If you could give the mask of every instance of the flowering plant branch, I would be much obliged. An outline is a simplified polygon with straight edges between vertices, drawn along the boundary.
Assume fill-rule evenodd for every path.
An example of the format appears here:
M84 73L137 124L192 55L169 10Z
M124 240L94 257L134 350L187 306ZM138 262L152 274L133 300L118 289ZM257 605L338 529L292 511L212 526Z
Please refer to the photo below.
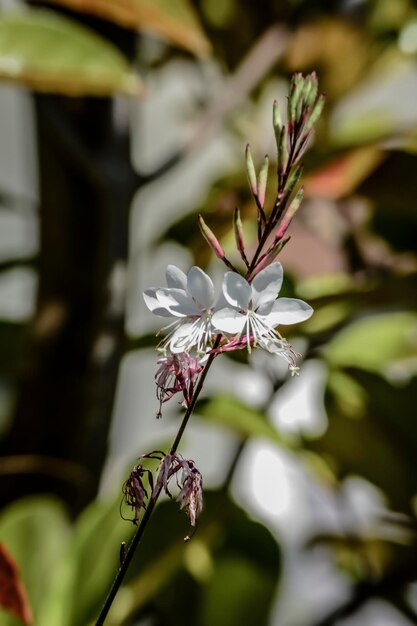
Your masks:
M301 299L278 297L283 280L283 268L276 258L289 239L285 234L303 198L303 190L300 186L302 171L301 160L324 104L324 95L318 95L317 76L313 73L305 77L296 73L291 82L287 110L287 123L283 125L277 102L273 105L273 123L277 146L277 191L272 207L267 211L266 202L269 162L266 155L257 176L249 145L246 150L246 166L250 188L257 210L257 244L251 255L246 248L239 208L235 209L233 219L236 247L245 268L243 276L227 257L218 239L200 214L199 226L206 241L227 269L224 275L221 293L216 298L213 282L201 268L194 266L186 274L173 265L168 266L166 273L167 287L148 288L144 293L145 304L157 316L168 318L170 322L162 330L165 336L157 347L162 354L155 378L159 403L157 417L161 417L163 404L180 392L185 413L169 453L157 451L142 455L139 459L158 459L159 465L155 481L151 471L143 467L142 462L135 466L124 487L125 502L133 511L132 521L138 528L126 554L96 624L103 624L162 491L172 498L171 485L173 478L179 491L177 499L189 518L191 526L195 526L202 509L202 476L191 459L185 459L177 453L183 434L203 387L204 380L215 358L224 351L260 348L286 359L292 375L298 373L296 362L297 354L289 343L277 330L277 326L302 322L312 315L313 309Z

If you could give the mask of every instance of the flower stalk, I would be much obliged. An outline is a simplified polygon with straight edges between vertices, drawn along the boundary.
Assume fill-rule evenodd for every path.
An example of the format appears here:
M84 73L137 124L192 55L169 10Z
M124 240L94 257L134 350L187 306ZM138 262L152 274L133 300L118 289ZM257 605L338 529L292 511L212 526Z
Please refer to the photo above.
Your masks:
M132 521L138 528L123 558L117 574L96 624L103 625L162 491L171 497L170 482L174 477L179 490L177 499L194 528L202 508L202 477L194 462L179 455L177 451L214 359L223 352L245 349L250 353L255 348L266 350L286 360L292 375L299 373L296 361L298 354L276 328L280 325L299 323L309 318L314 310L300 299L278 297L283 280L283 269L276 257L289 240L287 230L303 199L303 189L299 185L302 172L301 159L308 145L313 128L323 108L324 98L318 95L317 76L313 73L306 77L296 73L291 82L287 110L287 124L283 125L278 103L274 102L272 119L277 146L277 193L269 213L266 207L269 166L269 159L266 155L257 174L250 147L246 147L246 168L250 189L257 209L258 244L250 260L246 250L240 211L236 208L233 215L233 225L236 247L245 267L243 276L228 259L218 238L199 214L198 221L202 235L214 253L226 266L221 293L216 299L213 281L201 268L194 266L186 273L170 264L166 272L167 287L151 287L143 293L146 306L157 316L171 319L170 323L162 329L166 336L157 347L162 354L155 378L159 403L157 417L161 417L163 404L180 392L185 411L169 453L156 451L143 455L139 459L158 459L160 463L156 482L150 470L136 464L124 487L125 502L134 512ZM149 483L150 497L143 479Z

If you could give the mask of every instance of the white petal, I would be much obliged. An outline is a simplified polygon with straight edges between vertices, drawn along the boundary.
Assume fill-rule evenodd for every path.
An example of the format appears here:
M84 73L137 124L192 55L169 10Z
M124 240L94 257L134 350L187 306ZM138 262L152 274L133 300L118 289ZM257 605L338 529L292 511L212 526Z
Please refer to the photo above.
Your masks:
M214 287L211 279L202 269L194 265L189 271L187 277L187 292L200 304L202 309L206 309L212 307L214 300Z
M234 309L225 308L214 313L211 319L213 327L223 332L235 334L242 332L246 322L247 316Z
M252 291L253 307L255 310L260 306L274 301L277 297L281 288L283 279L283 270L281 265L279 262L275 262L264 269L255 276L251 284L252 286Z
M161 306L161 304L157 298L155 293L160 290L157 288L151 288L143 292L143 296L145 303L151 312L158 316L167 317L171 317L172 315L169 310L165 307Z
M252 289L248 282L239 274L235 272L227 272L224 277L223 284L223 292L225 297L229 304L244 310L247 310L250 301L252 296Z
M171 288L161 289L158 290L156 295L160 303L168 309L171 313L171 314L179 317L190 316L199 316L201 313L191 297L182 289Z
M176 288L186 290L187 286L187 277L185 273L174 265L168 265L166 271L166 278L167 284L169 288Z
M304 321L311 317L313 310L308 304L301 300L290 298L279 298L272 306L271 311L266 316L262 316L266 323L272 327L282 324L292 324Z

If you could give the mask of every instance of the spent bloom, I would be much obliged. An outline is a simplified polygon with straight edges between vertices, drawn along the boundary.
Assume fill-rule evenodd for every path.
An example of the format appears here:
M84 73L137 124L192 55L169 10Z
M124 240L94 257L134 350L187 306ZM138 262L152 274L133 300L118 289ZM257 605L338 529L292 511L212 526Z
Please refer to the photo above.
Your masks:
M308 304L301 300L293 298L278 298L283 279L283 270L280 262L275 262L258 273L250 283L242 276L235 272L227 272L224 277L223 284L223 295L229 306L216 311L212 317L212 325L219 331L232 336L229 349L236 349L245 345L250 353L252 347L258 346L268 351L285 357L293 367L295 354L291 347L276 330L276 326L301 322L309 318L314 311Z
M169 484L173 476L175 476L177 484L180 490L177 499L180 503L180 508L185 510L190 520L191 525L195 526L198 517L202 510L203 504L202 497L203 483L201 474L191 459L185 459L177 453L165 455L161 461L158 475L153 494L158 494L162 488L170 498L172 495L169 489ZM178 477L178 471L182 470L181 478Z
M153 487L152 479L152 475L149 470L144 469L141 464L137 464L134 468L123 486L123 493L126 504L131 507L134 513L133 523L137 524L140 516L141 508L146 509L145 498L149 497L143 482L144 475L147 475L151 488Z
M174 265L169 265L166 270L167 288L151 288L146 290L143 295L147 307L156 315L163 317L173 317L174 321L161 330L170 330L160 345L162 351L174 353L190 352L194 348L198 354L204 354L208 345L213 342L213 328L211 322L215 299L213 282L201 268L194 266L190 269L187 275Z
M167 401L174 395L179 392L183 393L185 406L189 406L193 395L194 387L194 383L203 368L197 359L193 358L188 353L184 352L183 353L166 356L158 360L159 367L155 375L155 379L157 387L157 397L160 403L159 409L157 415L158 419L162 414L162 404Z

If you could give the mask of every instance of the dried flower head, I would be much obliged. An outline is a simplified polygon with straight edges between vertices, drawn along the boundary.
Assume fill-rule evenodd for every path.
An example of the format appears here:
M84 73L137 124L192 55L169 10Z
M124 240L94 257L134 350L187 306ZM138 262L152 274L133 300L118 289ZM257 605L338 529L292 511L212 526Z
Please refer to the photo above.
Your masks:
M149 497L143 482L145 474L152 489L153 484L152 475L150 470L144 469L141 464L137 464L134 468L123 486L123 490L124 500L127 505L131 507L134 513L134 516L132 520L134 524L137 524L140 516L141 508L146 509L145 498Z
M177 485L180 490L177 499L180 503L180 508L185 510L190 520L191 525L195 526L197 519L201 512L203 507L202 496L203 483L201 474L191 459L185 459L180 455L176 453L165 455L161 462L157 479L153 493L155 495L159 493L162 488L171 499L172 495L169 488L169 484L173 476L175 476ZM183 470L180 479L178 475L179 470Z
M174 395L179 392L183 392L184 401L186 408L190 404L194 389L194 383L203 368L198 359L191 357L188 353L184 353L169 355L158 360L159 369L157 371L155 377L157 388L157 397L160 403L159 409L157 415L158 419L162 414L162 404L167 401Z

